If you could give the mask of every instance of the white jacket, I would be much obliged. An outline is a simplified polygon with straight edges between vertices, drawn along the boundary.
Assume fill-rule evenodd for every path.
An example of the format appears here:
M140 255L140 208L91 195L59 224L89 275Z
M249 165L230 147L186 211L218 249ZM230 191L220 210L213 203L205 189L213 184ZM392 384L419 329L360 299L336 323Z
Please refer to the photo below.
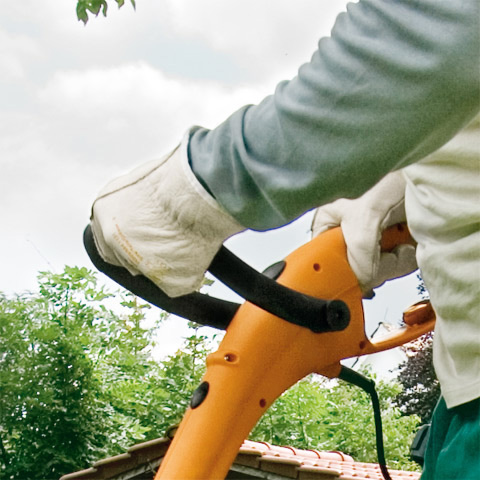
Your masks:
M417 260L437 315L434 345L434 366L442 388L442 393L449 408L465 403L480 396L480 116L471 125L461 132L442 148L418 163L407 167L404 171L407 180L406 199L406 211L410 230L418 243Z

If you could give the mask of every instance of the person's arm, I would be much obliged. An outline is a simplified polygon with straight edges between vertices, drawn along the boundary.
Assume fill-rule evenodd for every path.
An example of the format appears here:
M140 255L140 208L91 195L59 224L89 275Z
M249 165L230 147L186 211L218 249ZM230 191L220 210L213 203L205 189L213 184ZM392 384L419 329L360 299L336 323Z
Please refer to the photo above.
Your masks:
M301 67L298 76L291 81L280 83L275 93L257 106L244 107L214 130L199 129L192 134L189 146L190 163L196 176L223 207L243 225L253 229L264 230L284 225L310 209L342 197L351 198L361 195L387 173L420 159L443 145L475 115L479 108L479 0L361 0L339 16L329 38L322 39L310 63Z
M92 211L92 230L99 250L104 259L133 273L143 273L171 296L187 293L200 286L203 273L226 238L246 228L265 230L283 225L310 209L343 197L355 197L365 192L389 172L423 157L450 139L479 110L479 0L361 0L338 18L330 38L323 39L311 62L301 68L296 79L280 84L274 94L255 107L245 107L214 130L194 129L175 152L162 160L150 163L110 183L95 202Z

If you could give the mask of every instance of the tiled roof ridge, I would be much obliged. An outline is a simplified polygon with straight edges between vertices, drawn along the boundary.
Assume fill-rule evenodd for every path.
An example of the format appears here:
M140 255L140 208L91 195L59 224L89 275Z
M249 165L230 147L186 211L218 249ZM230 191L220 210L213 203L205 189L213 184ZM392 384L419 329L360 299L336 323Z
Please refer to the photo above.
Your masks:
M287 446L277 446L264 442L256 442L247 440L242 444L234 464L244 465L267 472L276 474L286 478L303 480L384 480L378 464L355 462L351 456L337 451L326 452L311 449L305 450ZM407 472L395 470L389 470L392 480L418 480L421 475L416 472Z
M318 459L326 459L337 460L345 462L354 462L354 460L351 456L338 451L321 451L313 449L300 449L289 446L278 446L270 444L267 442L257 442L249 440L245 440L241 446L240 451L250 448L259 448L260 445L264 445L273 455L279 455L279 453L283 451L288 454L288 452L298 457L305 457L310 458L314 457Z
M249 440L245 440L242 445L232 467L233 471L254 474L255 478L260 478L259 473L264 472L265 478L279 478L303 480L383 480L379 465L357 462L350 456L338 451L327 452L311 449L304 450L289 446L278 446L265 442L257 442ZM63 476L60 480L89 480L110 479L129 471L139 471L152 472L156 470L171 443L171 439L165 438L159 438L131 446L125 453L95 462L91 468ZM404 472L390 469L391 480L418 480L421 475L416 472ZM186 458L185 461L195 462L195 458ZM269 474L278 475L273 477Z

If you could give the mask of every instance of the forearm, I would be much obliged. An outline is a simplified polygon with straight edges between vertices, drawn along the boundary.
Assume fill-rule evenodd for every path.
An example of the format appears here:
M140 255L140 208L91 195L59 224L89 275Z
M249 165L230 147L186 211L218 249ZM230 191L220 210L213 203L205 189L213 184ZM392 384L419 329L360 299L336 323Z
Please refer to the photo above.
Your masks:
M479 8L477 0L446 1L432 0L422 2L370 0L349 5L348 12L339 16L330 38L322 39L310 63L303 66L294 80L280 84L275 93L257 106L244 107L213 131L199 129L191 136L189 153L193 170L215 197L243 226L262 230L283 225L310 209L341 197L351 198L362 194L388 172L418 160L448 141L479 109L478 54L479 50L478 27Z

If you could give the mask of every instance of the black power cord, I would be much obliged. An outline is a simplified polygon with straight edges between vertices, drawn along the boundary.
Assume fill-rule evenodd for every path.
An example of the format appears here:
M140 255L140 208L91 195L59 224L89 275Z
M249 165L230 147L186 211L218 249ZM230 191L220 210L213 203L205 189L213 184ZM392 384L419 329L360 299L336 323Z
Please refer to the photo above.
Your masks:
M381 472L385 480L392 480L389 474L386 463L385 456L383 438L382 420L381 418L379 398L375 386L375 382L367 377L347 367L342 366L338 378L361 388L370 395L372 403L375 423L376 441L377 453L378 461Z

